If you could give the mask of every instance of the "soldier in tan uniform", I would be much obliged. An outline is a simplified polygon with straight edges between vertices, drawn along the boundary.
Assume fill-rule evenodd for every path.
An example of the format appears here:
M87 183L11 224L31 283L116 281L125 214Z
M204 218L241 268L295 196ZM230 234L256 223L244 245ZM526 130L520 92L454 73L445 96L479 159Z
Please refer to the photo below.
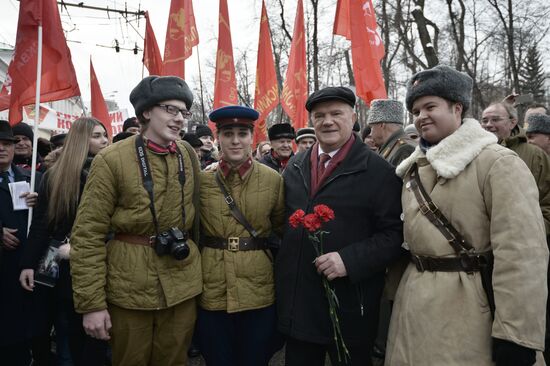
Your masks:
M202 172L200 185L202 262L204 284L199 303L197 330L201 352L209 366L231 365L248 366L259 366L267 364L272 353L271 344L276 328L276 318L272 254L268 246L268 238L274 234L281 235L284 217L284 189L282 177L274 170L252 159L253 125L259 114L251 108L239 106L227 106L213 111L208 118L216 124L222 155L216 171Z
M396 166L414 151L416 144L408 136L404 131L403 126L404 117L403 104L396 100L377 99L372 101L368 117L367 122L371 130L370 136L378 148L378 153L387 161L394 166Z

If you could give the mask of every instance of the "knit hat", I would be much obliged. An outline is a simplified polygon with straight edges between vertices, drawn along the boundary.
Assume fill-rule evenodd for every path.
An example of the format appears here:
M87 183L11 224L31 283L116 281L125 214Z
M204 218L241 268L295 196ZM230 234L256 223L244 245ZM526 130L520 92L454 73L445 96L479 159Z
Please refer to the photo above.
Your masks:
M112 142L115 143L121 141L130 137L134 136L134 134L130 132L124 131L119 133L113 137Z
M414 101L420 97L429 96L437 96L452 102L460 102L463 106L464 113L470 108L473 82L471 77L448 66L438 65L436 67L418 72L407 82L406 106L408 111L411 112Z
M526 132L529 133L537 133L546 134L550 135L550 116L545 114L530 114L527 119L528 126Z
M54 146L54 148L56 148L62 146L63 146L64 143L67 135L66 133L62 133L54 135L50 139L50 144L51 142Z
M20 139L15 138L11 127L8 121L4 120L0 120L0 140L5 141L17 142Z
M305 128L301 128L296 132L296 136L295 141L298 142L303 138L313 138L316 140L317 140L314 129L309 127L303 127Z
M348 104L353 108L355 105L356 98L354 93L351 89L344 87L327 87L312 93L308 98L305 107L310 113L315 104L323 102L334 100L338 100L344 102Z
M376 99L371 102L370 108L368 112L367 124L386 123L393 123L403 125L404 115L404 111L403 104L399 101L395 100L383 99Z
M414 124L409 124L404 128L404 132L407 134L414 133L415 135L419 135L419 133Z
M198 138L196 134L191 133L187 133L183 136L182 140L187 141L192 147L196 148L198 147L199 148L203 146L203 142Z
M134 127L138 127L139 129L140 125L139 122L138 122L136 117L130 117L124 121L122 131L126 131L129 128Z
M28 138L32 141L33 141L34 134L32 128L27 124L23 122L20 122L12 127L12 131L14 136L21 135L21 136L25 136Z
M279 123L271 126L268 131L268 136L270 141L274 141L274 140L286 138L287 139L294 139L295 137L295 131L293 127L289 124L287 123Z
M186 82L181 78L174 76L150 76L141 80L138 84L132 91L130 95L130 101L134 107L136 116L140 116L144 111L160 102L174 99L179 100L185 103L188 110L192 107L193 95Z
M196 126L195 133L198 138L205 136L211 136L213 139L214 137L212 130L206 125L205 125L200 124Z

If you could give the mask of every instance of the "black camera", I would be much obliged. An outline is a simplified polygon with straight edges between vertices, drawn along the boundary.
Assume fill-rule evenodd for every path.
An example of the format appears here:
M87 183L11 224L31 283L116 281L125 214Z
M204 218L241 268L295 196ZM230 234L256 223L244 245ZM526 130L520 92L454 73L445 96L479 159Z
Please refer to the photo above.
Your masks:
M158 256L167 255L171 255L177 260L183 260L187 258L190 254L190 250L189 246L187 242L188 238L188 235L186 231L182 232L179 228L172 228L156 236L155 240L154 249Z

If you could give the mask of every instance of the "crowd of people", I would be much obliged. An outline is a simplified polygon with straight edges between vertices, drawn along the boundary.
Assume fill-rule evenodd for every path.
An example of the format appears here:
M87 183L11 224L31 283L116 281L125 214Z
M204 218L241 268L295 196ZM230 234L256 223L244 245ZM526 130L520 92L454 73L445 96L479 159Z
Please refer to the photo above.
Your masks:
M35 188L14 198L12 184L30 182L34 132L25 122L12 126L0 120L0 294L0 322L5 330L0 336L0 363L8 365L187 365L188 357L201 354L208 366L264 366L284 346L286 366L324 366L327 355L333 365L373 365L373 358L387 365L444 365L517 366L542 365L550 360L547 311L550 216L550 117L544 104L528 107L522 122L514 105L514 96L490 104L476 120L469 113L472 100L472 78L448 66L439 66L416 73L407 84L406 102L388 99L372 100L363 130L357 120L355 93L347 87L327 87L312 93L306 101L310 127L295 130L290 123L277 123L268 128L268 141L252 142L259 111L235 104L213 110L209 116L217 131L201 124L185 132L184 127L192 117L193 95L185 80L170 76L144 78L129 95L137 117L129 118L110 144L105 126L95 118L79 117L67 133L40 140ZM14 209L19 198L33 211L28 231L29 209Z

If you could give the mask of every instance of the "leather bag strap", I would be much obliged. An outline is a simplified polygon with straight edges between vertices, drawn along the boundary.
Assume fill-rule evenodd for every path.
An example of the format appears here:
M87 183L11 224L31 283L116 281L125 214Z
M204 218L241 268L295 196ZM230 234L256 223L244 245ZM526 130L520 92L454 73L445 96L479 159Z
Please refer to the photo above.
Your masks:
M236 204L235 201L224 185L221 179L219 170L215 173L216 181L221 190L224 197L226 203L229 207L232 215L250 234L255 239L258 235L256 231L248 221L242 213Z
M418 203L422 214L426 216L431 223L441 232L448 242L453 248L457 254L462 254L466 252L470 252L474 249L472 245L466 241L464 237L458 232L433 201L422 184L418 172L418 167L416 163L413 165L408 184L413 192Z

